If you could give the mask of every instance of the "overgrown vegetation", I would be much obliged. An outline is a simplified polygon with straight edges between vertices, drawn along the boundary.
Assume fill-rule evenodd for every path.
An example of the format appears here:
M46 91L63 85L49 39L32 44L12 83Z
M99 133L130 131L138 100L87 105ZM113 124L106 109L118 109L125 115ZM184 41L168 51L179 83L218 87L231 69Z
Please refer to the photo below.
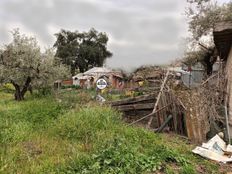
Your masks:
M63 91L54 95L40 96L41 95L28 96L26 101L18 102L13 100L10 93L0 92L0 173L70 173L88 173L92 174L117 173L127 174L131 173L154 173L159 171L161 173L198 173L199 167L204 169L204 173L218 173L216 166L191 154L191 147L184 141L178 138L170 138L165 135L155 134L142 128L128 127L121 121L121 115L107 106L100 106L93 101L91 92L85 92L78 90L73 91Z
M205 0L187 0L188 6L186 9L186 14L188 21L188 25L189 23L188 29L191 34L190 39L189 37L188 42L183 59L183 62L189 66L194 66L198 62L202 63L207 73L207 75L211 75L212 71L213 64L216 62L218 54L217 50L215 47L213 39L213 31L217 23L221 22L232 21L231 9L232 11L232 2L218 3L221 1Z
M14 88L14 94L15 100L19 101L24 100L24 96L28 90L32 93L32 89L36 89L46 91L52 87L55 80L60 78L64 78L68 76L67 68L62 64L55 58L54 53L52 49L48 49L43 53L41 52L36 39L35 38L20 34L19 30L14 30L12 33L13 39L11 43L7 44L0 48L0 83L6 83L11 84Z

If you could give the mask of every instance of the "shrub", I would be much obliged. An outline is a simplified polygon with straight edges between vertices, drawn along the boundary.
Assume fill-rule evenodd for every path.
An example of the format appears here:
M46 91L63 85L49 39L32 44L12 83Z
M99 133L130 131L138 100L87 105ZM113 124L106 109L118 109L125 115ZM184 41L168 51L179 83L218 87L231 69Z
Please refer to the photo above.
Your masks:
M0 90L1 91L3 91L7 93L13 93L15 90L14 86L10 83L6 83L1 86L0 87L1 87Z

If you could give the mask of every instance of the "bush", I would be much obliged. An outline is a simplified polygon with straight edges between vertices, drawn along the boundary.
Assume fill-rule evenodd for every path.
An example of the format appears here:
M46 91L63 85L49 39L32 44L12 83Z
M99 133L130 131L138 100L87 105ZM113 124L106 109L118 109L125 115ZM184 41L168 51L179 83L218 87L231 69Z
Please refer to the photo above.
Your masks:
M15 90L14 86L10 83L6 83L1 86L0 87L0 91L8 93L13 93Z

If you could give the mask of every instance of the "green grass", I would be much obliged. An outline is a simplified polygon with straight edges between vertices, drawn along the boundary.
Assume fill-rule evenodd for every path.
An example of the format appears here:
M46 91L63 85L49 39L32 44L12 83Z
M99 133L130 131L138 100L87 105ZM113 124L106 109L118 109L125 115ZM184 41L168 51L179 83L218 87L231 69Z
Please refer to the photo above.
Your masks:
M157 172L170 173L194 174L198 172L197 166L202 166L205 173L218 173L218 169L216 165L192 154L191 150L193 146L189 146L186 141L176 137L153 133L144 129L135 127L127 127L121 120L121 114L106 106L99 106L93 101L91 92L75 91L64 91L58 94L46 96L27 96L25 101L19 102L12 100L12 94L4 93L0 93L0 173L8 174L15 173L31 173L35 174L44 173L66 173L73 174L77 173L102 174L114 174L153 173Z

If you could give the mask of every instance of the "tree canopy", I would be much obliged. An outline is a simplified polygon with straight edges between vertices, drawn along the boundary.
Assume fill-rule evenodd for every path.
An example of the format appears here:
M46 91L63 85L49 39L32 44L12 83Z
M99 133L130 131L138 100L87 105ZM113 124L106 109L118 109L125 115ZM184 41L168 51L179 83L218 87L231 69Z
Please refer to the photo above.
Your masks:
M232 2L225 3L221 5L220 6L217 2L210 0L188 0L186 1L190 4L189 5L186 11L186 14L188 18L189 22L189 31L191 32L194 39L198 40L203 36L212 36L213 26L214 28L215 23L223 21L232 20Z
M28 89L32 87L40 88L48 86L53 84L54 80L58 78L61 78L67 75L67 68L61 64L55 59L53 51L49 48L45 53L41 53L40 48L37 43L36 39L32 37L28 37L20 34L21 33L17 30L12 31L13 37L13 41L9 44L3 46L0 50L0 78L2 82L8 83L12 83L15 88L15 99L20 101L24 99L24 96Z
M94 29L91 29L87 32L81 32L83 33L76 31L72 32L67 30L62 29L60 32L55 34L55 35L57 39L54 45L54 46L57 50L56 52L56 56L60 58L63 63L70 66L71 68L71 73L74 75L76 69L77 69L81 72L83 72L89 69L90 68L97 66L98 67L103 65L106 59L112 56L112 54L107 48L108 37L106 33L99 32Z
M191 46L186 51L184 58L184 63L193 65L196 62L200 62L204 65L208 75L210 75L212 71L212 67L216 59L217 55L217 51L213 43L213 29L216 23L223 21L232 20L232 2L225 3L220 5L216 2L211 0L187 0L189 5L186 11L187 19L188 17L189 30L192 36L190 43ZM201 42L203 40L204 44L209 48L202 47Z

